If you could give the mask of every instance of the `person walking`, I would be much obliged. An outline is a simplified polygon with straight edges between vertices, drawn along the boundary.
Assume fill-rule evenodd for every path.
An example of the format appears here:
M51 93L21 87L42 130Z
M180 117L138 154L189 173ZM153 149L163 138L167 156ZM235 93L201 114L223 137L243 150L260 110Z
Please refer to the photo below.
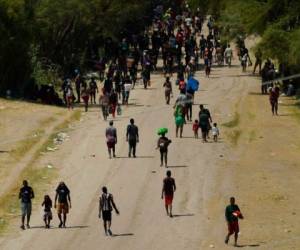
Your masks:
M170 103L170 99L172 95L172 84L170 80L170 77L167 77L165 82L163 86L165 89L165 96L166 104L169 105Z
M20 189L19 194L19 198L21 201L21 224L20 228L24 230L25 230L25 226L24 225L25 221L25 217L27 217L27 222L26 224L27 228L30 228L30 220L32 208L32 203L31 201L34 197L34 192L32 188L28 185L28 181L24 179L23 183L23 187Z
M71 202L70 191L64 182L60 182L56 190L54 208L57 208L58 217L60 222L59 227L59 228L63 227L65 228L66 227L67 215L69 212L70 207L71 209ZM58 200L58 204L57 202ZM63 214L63 218L62 216Z
M131 154L133 154L133 157L136 158L136 146L139 141L139 135L138 128L134 123L134 119L130 119L130 123L127 127L126 140L129 144L129 150L128 157L131 157Z
M86 113L88 110L89 101L90 93L89 88L88 90L87 86L83 86L83 88L81 92L81 98L83 99L85 110Z
M99 93L99 90L96 82L94 77L92 77L90 83L89 82L90 96L91 104L96 104L96 93Z
M102 194L100 197L99 202L99 219L102 216L105 233L106 236L110 235L111 237L113 234L111 230L112 214L112 212L113 208L118 216L119 214L119 210L118 210L114 201L113 196L112 194L108 193L107 187L103 187L102 190L103 193Z
M202 136L203 142L207 142L207 138L209 138L209 132L211 128L211 126L210 124L212 121L211 115L209 110L204 108L204 105L202 104L200 105L199 118L199 127L200 127L202 132Z
M260 49L258 49L255 54L255 62L253 70L253 74L255 74L257 66L259 67L259 75L261 75L262 59L262 53Z
M103 119L106 121L109 114L109 96L103 93L102 93L99 98L99 103L102 111Z
M176 190L176 188L175 179L170 176L172 175L170 170L169 169L166 173L166 178L164 178L163 182L163 186L162 190L161 199L165 198L165 206L166 212L168 216L173 217L172 210L172 205L174 194L174 193Z
M109 122L109 126L106 130L106 136L108 151L109 157L111 160L112 156L111 151L113 152L113 156L114 158L116 157L115 152L115 146L117 143L117 131L115 127L113 127L113 121L111 121Z
M273 116L276 115L278 115L278 101L280 93L280 90L278 86L274 87L272 86L270 89L269 94L269 98L271 106L271 108Z
M42 207L44 207L44 216L45 228L50 228L50 222L52 219L52 211L51 213L52 205L52 201L50 197L48 196L50 195L45 195L44 198L44 200L42 204Z
M233 52L231 46L230 48L230 44L228 44L228 45L224 52L225 63L230 67L231 67L231 63L233 56Z
M160 151L160 155L161 165L160 164L161 168L163 166L163 162L165 162L165 166L167 169L168 165L167 163L168 161L168 147L172 141L167 138L163 132L158 140L157 145L157 149L161 150Z
M228 229L228 233L225 239L225 244L228 244L230 237L230 236L234 234L235 241L234 246L237 246L237 243L239 231L239 225L238 220L240 219L244 219L244 218L238 206L238 205L235 204L235 199L236 198L232 197L230 199L230 204L226 207L225 212L225 216L227 223Z
M109 103L113 119L114 117L115 119L116 106L117 108L118 102L118 96L115 90L113 88L112 91L110 94L109 99Z
M193 124L193 127L192 127L194 134L195 139L198 139L198 135L199 125L199 121L197 120L195 120Z

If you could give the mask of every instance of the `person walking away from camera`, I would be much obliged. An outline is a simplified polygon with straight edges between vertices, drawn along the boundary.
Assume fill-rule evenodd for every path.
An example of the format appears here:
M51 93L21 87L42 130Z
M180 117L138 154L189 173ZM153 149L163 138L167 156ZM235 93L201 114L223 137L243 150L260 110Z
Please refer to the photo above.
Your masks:
M115 152L115 146L117 143L117 131L115 127L113 127L113 121L111 121L109 122L109 126L106 130L106 133L105 133L109 157L111 160L112 156L112 152L114 158L116 157Z
M212 129L212 133L214 142L217 142L218 140L219 134L219 130L217 126L217 123L214 123Z
M205 106L202 104L198 107L200 107L199 115L200 117L200 114L205 113L208 115L209 122L208 123L208 132L207 136L209 139L209 132L211 129L212 118L209 110L203 107Z
M24 179L23 183L23 187L20 189L19 194L19 198L21 201L21 229L25 230L25 226L24 225L26 216L27 218L27 222L26 224L27 228L30 228L30 220L32 208L32 203L31 201L34 197L34 192L32 188L28 185L28 181Z
M235 241L234 246L237 246L237 243L239 231L239 224L238 220L244 218L238 206L238 205L235 204L235 199L236 198L232 197L230 199L230 204L226 207L225 212L225 216L227 223L228 229L228 233L225 239L225 244L228 244L230 237L230 236L234 234Z
M279 87L275 86L277 87L270 87L269 96L269 98L271 106L272 114L274 115L278 115L278 101L280 93L280 91Z
M103 119L106 121L109 114L109 96L106 94L102 93L99 98L99 103L102 111Z
M258 49L255 54L255 62L253 70L253 74L255 74L257 66L259 67L259 75L261 75L262 58L262 53L260 49Z
M134 119L130 119L130 123L127 127L126 140L129 144L129 150L128 157L132 157L131 156L133 153L133 157L136 158L136 146L139 141L139 133L138 128L134 123Z
M170 170L169 169L166 173L166 178L164 178L163 183L161 198L162 200L164 197L165 201L165 207L167 215L168 216L173 217L172 210L172 206L174 195L175 190L176 192L176 188L175 179L170 176L172 175Z
M116 106L117 108L118 102L118 96L114 89L112 89L112 90L109 97L109 106L111 110L112 116L114 118L115 118Z
M181 104L177 104L179 105L176 105L174 113L176 129L176 139L178 136L178 131L181 139L182 138L184 123L185 125L185 115L184 106Z
M160 151L160 155L161 165L160 165L162 168L164 161L165 163L165 167L168 167L167 163L168 161L168 147L169 145L172 141L168 139L165 135L166 134L161 134L160 138L158 140L157 145L157 149L161 150Z
M114 201L113 195L109 193L106 187L103 187L102 190L102 195L100 196L99 203L99 219L102 216L105 235L108 236L108 235L112 236L113 234L111 230L112 216L112 214L113 208L118 216L119 214L119 210L118 210Z
M95 78L91 78L91 80L89 84L90 94L91 105L92 104L96 104L96 93L99 93L99 90L97 84L95 80Z
M193 128L192 126L193 130L195 139L198 139L198 135L199 125L199 121L197 120L195 120L193 124Z
M166 104L168 105L170 104L170 100L172 93L172 84L170 80L170 77L167 77L165 82L163 86L165 89L165 96Z
M63 227L65 228L66 227L67 215L69 212L70 207L71 209L71 202L70 191L64 182L60 182L56 190L54 208L57 208L58 217L60 222L59 227L59 228ZM63 214L63 218L62 216Z
M52 210L52 201L50 197L48 196L50 195L45 195L44 198L44 200L42 204L42 207L44 207L44 214L43 218L45 223L45 228L50 228L50 222L52 219L53 218L51 208Z

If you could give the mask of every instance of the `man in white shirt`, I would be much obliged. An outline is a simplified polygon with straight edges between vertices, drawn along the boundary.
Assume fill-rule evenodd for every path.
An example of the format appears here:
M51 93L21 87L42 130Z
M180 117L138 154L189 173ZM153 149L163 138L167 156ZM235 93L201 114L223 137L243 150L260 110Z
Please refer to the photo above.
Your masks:
M233 52L231 47L230 46L229 44L228 47L225 49L224 54L226 65L227 63L230 68L231 65L231 61L233 56Z

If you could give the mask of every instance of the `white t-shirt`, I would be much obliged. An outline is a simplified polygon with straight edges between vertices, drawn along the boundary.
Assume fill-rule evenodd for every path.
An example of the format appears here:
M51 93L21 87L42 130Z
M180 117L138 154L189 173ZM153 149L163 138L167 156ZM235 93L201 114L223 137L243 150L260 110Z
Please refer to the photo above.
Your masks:
M226 48L224 53L225 57L232 57L232 55L233 53L231 48Z
M219 129L218 128L213 126L212 129L212 134L213 136L218 135L219 135Z

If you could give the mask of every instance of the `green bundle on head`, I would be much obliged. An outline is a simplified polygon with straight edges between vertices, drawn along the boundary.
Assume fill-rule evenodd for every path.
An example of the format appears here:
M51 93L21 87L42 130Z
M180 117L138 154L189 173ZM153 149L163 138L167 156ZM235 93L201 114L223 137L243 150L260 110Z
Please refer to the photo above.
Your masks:
M157 135L162 135L168 133L168 128L159 128L157 133L159 134Z

